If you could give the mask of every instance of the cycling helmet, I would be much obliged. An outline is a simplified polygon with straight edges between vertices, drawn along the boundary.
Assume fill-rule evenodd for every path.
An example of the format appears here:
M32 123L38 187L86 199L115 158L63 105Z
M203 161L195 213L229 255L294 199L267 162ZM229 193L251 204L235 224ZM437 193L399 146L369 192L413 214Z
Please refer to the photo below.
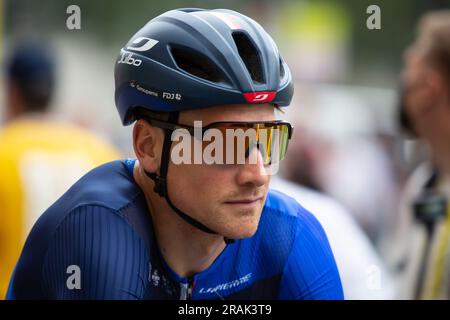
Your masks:
M237 12L223 9L210 10L196 9L178 9L169 11L153 19L134 35L128 43L122 48L115 67L115 102L123 124L127 125L135 121L133 109L138 106L154 111L182 111L219 105L254 103L272 103L281 107L289 105L293 94L292 78L288 67L282 58L273 40L257 22Z

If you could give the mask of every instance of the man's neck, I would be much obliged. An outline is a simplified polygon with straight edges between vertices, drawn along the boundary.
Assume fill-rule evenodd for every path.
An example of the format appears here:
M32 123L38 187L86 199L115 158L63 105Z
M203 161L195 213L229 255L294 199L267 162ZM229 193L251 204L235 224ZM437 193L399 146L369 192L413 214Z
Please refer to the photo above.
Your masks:
M145 195L152 219L155 234L160 251L166 262L174 272L183 277L190 276L208 268L226 247L223 236L212 234L208 234L192 226L186 222L171 209L166 200L153 192L153 183L146 175L137 160L134 170L134 177L136 182L141 188Z

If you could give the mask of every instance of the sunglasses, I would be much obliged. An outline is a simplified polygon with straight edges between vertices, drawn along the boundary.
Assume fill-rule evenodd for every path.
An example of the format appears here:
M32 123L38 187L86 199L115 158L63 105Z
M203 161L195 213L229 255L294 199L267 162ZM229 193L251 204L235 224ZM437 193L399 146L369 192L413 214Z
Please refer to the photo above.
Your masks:
M254 122L214 122L202 127L191 126L144 117L143 119L152 125L167 130L174 131L180 129L185 129L192 137L202 140L202 152L213 142L217 142L219 138L223 142L218 144L221 148L222 155L225 155L227 164L234 164L245 163L245 159L249 158L255 148L258 150L262 157L264 165L269 165L284 159L287 151L289 140L292 138L293 128L290 123L282 121Z

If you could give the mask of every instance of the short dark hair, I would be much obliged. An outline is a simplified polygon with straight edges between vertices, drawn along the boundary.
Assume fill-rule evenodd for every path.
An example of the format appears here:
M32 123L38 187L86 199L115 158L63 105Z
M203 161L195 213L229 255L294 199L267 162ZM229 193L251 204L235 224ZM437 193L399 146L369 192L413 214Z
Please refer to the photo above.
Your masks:
M42 41L33 40L19 43L12 54L7 64L8 83L16 85L24 101L25 111L42 112L47 110L53 95L55 80L55 72L54 59L50 49Z

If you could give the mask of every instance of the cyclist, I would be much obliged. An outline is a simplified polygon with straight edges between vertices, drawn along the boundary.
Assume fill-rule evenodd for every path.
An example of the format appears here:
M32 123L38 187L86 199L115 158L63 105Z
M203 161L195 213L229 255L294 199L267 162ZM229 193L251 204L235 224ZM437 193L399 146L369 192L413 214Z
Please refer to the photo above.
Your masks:
M291 75L274 42L259 24L242 14L229 10L178 9L169 11L153 19L134 35L121 51L115 66L116 105L124 126L134 122L133 145L137 160L117 161L98 167L83 177L46 211L33 228L12 277L8 294L9 299L45 298L50 299L343 299L343 292L336 264L325 233L317 220L294 200L279 192L268 190L271 166L283 158L292 129L289 123L276 120L275 109L289 105L293 92ZM205 138L211 130L224 134L227 130L256 133L256 140L244 138L234 145L226 141L216 151L224 150L227 156L232 152L232 163L178 163L173 155L182 142L173 138L175 133L184 132L195 145L197 140L195 121L202 121L201 151L205 153L213 143ZM245 163L236 163L235 155L241 154L245 150ZM190 149L182 149L183 158L191 159Z

